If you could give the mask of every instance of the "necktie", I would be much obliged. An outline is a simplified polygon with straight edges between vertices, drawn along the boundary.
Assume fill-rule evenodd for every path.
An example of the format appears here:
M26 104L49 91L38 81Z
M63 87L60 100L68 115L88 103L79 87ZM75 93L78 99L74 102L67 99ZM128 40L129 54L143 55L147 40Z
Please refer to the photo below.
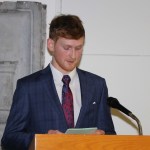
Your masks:
M63 83L62 94L62 106L66 120L69 128L73 128L74 126L74 115L73 102L73 98L71 90L69 86L70 80L71 80L69 76L68 75L64 75L62 79L62 81L64 84Z

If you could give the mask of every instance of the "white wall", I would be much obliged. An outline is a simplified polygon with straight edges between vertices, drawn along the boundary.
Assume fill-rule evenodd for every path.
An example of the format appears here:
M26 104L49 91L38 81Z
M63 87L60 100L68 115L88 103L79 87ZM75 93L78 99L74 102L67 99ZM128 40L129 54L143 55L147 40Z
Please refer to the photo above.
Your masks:
M69 13L79 15L82 20L83 20L86 31L86 42L84 50L83 58L81 63L80 68L90 71L102 76L106 79L109 91L109 95L118 98L121 104L122 104L132 111L140 120L143 127L143 131L144 135L150 135L150 123L148 114L150 113L149 104L150 106L150 96L149 92L150 86L150 70L149 72L150 64L150 4L150 0L112 0L51 0L41 0L42 4L47 4L47 33L48 31L49 23L55 14L61 13ZM135 135L138 134L137 125L135 121L124 115L113 110L113 118L116 130L118 134L131 134ZM45 56L46 56L45 67L51 59L46 49Z

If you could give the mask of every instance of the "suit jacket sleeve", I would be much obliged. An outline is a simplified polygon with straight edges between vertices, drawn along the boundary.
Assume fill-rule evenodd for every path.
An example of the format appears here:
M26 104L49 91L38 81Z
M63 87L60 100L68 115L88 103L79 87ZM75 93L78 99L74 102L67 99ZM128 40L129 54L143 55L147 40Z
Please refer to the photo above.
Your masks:
M104 130L106 134L116 134L114 127L114 126L111 115L110 108L107 103L108 93L107 85L106 84L105 79L102 81L104 81L103 83L102 90L101 99L100 97L101 101L99 107L98 117L98 121L97 124L98 128Z
M16 90L14 94L13 101L9 116L7 122L5 130L1 141L2 143L2 147L6 149L7 150L13 150L11 149L20 150L27 150L31 141L33 140L34 134L30 132L31 133L28 133L27 128L28 122L30 118L29 115L29 106L28 91L27 93L28 88L26 88L26 85L22 86L22 84L18 79Z

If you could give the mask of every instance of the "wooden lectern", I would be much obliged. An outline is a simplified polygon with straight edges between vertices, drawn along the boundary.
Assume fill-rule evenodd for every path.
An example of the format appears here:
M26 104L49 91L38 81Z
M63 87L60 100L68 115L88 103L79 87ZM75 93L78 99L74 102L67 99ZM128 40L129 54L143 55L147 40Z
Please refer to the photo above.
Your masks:
M67 134L50 134L36 134L35 137L35 143L34 141L35 150L150 150L150 136L143 136L125 135L93 135L87 134L89 135L77 134L73 135Z

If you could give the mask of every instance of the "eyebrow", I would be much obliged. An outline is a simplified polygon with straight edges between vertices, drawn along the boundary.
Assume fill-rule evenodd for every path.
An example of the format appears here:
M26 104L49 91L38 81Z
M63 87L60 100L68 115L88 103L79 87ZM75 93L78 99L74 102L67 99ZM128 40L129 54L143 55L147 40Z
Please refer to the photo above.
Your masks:
M74 47L72 45L68 44L63 44L63 46ZM77 47L83 47L82 43L81 45L74 46Z

